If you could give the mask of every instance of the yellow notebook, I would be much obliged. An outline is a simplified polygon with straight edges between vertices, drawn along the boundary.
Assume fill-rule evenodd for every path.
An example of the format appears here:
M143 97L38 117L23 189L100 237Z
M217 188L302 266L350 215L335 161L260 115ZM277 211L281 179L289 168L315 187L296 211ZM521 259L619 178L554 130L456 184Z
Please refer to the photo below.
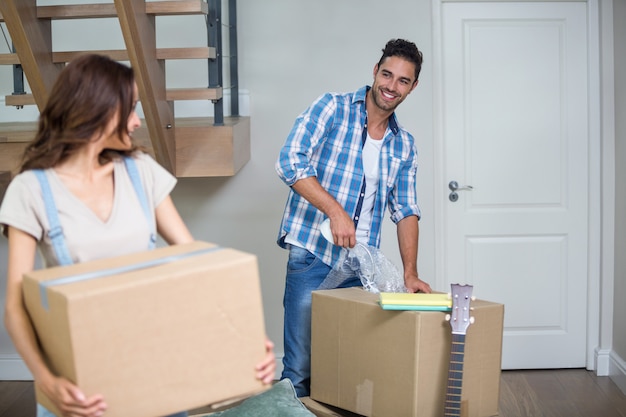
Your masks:
M380 304L383 309L390 310L413 310L436 311L449 311L452 306L452 301L448 294L404 293L390 293L380 292Z

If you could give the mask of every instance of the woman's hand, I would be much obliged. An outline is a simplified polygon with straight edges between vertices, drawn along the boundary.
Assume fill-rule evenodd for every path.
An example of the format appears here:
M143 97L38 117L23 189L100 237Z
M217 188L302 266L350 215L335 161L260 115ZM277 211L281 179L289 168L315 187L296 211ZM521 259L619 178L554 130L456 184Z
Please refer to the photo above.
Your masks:
M86 397L82 391L75 385L66 379L59 377L52 377L52 379L44 384L37 383L40 388L43 392L54 404L64 417L99 417L103 415L107 408L107 406L102 395L94 395L90 397Z
M266 348L266 354L264 358L255 368L256 372L256 378L260 380L265 384L269 384L273 381L275 376L276 364L275 355L273 351L274 345L270 340L266 338L265 346Z

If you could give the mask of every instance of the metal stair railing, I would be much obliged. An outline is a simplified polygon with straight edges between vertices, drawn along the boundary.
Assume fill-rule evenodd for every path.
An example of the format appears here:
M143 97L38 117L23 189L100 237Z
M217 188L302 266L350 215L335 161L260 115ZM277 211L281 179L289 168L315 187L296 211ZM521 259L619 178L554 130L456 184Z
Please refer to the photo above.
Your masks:
M24 73L21 64L13 64L13 90L12 95L22 95L26 94L24 86ZM15 48L12 44L11 50L15 53ZM23 106L15 106L18 108L23 108Z
M236 0L229 0L229 53L230 63L229 67L230 71L231 111L231 116L239 116L239 94L238 61L238 36L237 32L238 28L237 23L237 13Z
M216 58L208 58L208 88L218 88L223 86L223 58L222 25L223 25L221 0L207 0L209 11L206 21L207 31L207 45L216 49ZM228 21L229 53L228 57L229 61L230 95L230 115L234 117L239 116L239 99L237 45L237 17L236 0L228 0ZM26 93L24 86L24 72L20 64L14 64L13 69L13 90L12 95L22 95ZM214 106L214 126L224 126L224 106L223 97L211 101ZM2 27L5 40L9 43ZM15 53L15 48L11 45L11 50ZM16 108L23 108L19 104Z
M209 88L223 87L223 50L222 33L223 17L221 0L208 0L209 10L207 18L207 28L208 46L216 49L216 58L208 61ZM230 104L230 116L239 116L239 101L237 45L237 17L236 0L228 0L228 5L229 11L227 24L229 40L229 58ZM223 99L213 100L214 106L214 125L223 125L224 119Z
M223 61L222 56L223 51L222 42L222 12L221 0L208 0L209 10L207 18L207 34L209 47L214 47L216 52L216 58L208 60L208 74L209 88L217 88L223 86L223 82L222 65ZM223 113L223 97L213 101L214 107L214 124L220 126L224 124Z

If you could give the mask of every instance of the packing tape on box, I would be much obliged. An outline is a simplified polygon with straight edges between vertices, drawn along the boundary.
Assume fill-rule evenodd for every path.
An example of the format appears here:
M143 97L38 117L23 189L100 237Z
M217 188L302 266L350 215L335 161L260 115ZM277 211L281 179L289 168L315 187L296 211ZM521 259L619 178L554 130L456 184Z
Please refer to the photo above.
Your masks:
M45 310L49 310L49 304L47 290L49 287L74 283L103 277L118 274L149 268L184 259L199 255L217 251L223 249L219 246L164 257L147 261L119 267L111 268L68 276L54 279L40 283L40 296L42 305Z

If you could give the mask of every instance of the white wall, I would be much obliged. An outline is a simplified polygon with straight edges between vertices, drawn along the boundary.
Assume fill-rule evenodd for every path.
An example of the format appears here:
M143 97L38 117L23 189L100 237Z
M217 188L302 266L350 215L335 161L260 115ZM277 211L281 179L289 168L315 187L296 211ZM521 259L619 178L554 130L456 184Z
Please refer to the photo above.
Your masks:
M411 1L391 1L385 5L390 15L380 12L380 3L374 0L295 2L288 0L277 0L270 2L242 1L238 3L240 83L250 94L252 159L235 177L226 179L182 179L173 195L184 217L197 237L256 253L259 257L269 336L277 343L277 354L282 356L282 298L286 258L286 252L274 244L287 193L287 187L276 177L273 166L279 150L296 116L308 106L313 99L326 91L350 91L372 80L372 70L386 41L392 37L405 37L414 41L424 50L427 61L421 77L422 82L401 107L399 120L416 135L420 151L420 193L424 212L419 269L425 279L433 275L434 267L431 207L432 183L432 113L431 109L432 89L429 79L430 68L430 11L427 2L420 6ZM399 264L394 229L390 223L385 229L384 251Z
M615 256L614 299L613 330L613 349L611 374L616 383L626 392L626 305L624 301L626 297L626 259L624 255L626 251L626 167L624 163L626 159L626 121L624 117L626 113L626 81L623 76L626 72L626 1L614 0L613 5L614 18L615 100L615 149L616 182L615 207L616 226L615 235Z
M425 61L418 87L401 106L398 112L400 122L416 136L420 153L419 190L423 214L420 245L420 274L426 280L434 276L434 248L432 200L433 190L432 62L430 1L388 0L383 3L376 0L320 0L304 2L289 0L256 1L240 0L238 6L240 87L249 94L249 114L251 118L252 158L235 177L181 179L173 194L174 201L195 237L258 254L268 336L275 341L277 355L282 357L282 305L286 252L274 244L288 189L276 176L273 166L279 150L296 116L319 95L327 91L350 91L372 81L372 69L388 39L400 37L414 41L424 53ZM108 34L105 38L94 30L95 20L86 24L77 22L54 22L53 33L55 50L88 49L93 41L100 49L120 47L119 29L110 22L102 22ZM167 18L157 20L157 30L169 30L158 35L159 46L189 46L188 38L205 40L203 21ZM179 63L168 64L168 86L183 83L206 85L205 69L186 69ZM0 375L16 366L14 350L5 332L0 330ZM400 265L393 225L388 221L384 229L383 252ZM12 87L9 68L0 68L0 95L10 94ZM30 109L17 110L0 106L0 121L25 116ZM4 302L5 267L0 267L0 303ZM6 239L0 238L0 265L6 265ZM183 26L173 27L177 19L184 20ZM185 116L177 105L177 116ZM40 0L39 5L54 3Z

